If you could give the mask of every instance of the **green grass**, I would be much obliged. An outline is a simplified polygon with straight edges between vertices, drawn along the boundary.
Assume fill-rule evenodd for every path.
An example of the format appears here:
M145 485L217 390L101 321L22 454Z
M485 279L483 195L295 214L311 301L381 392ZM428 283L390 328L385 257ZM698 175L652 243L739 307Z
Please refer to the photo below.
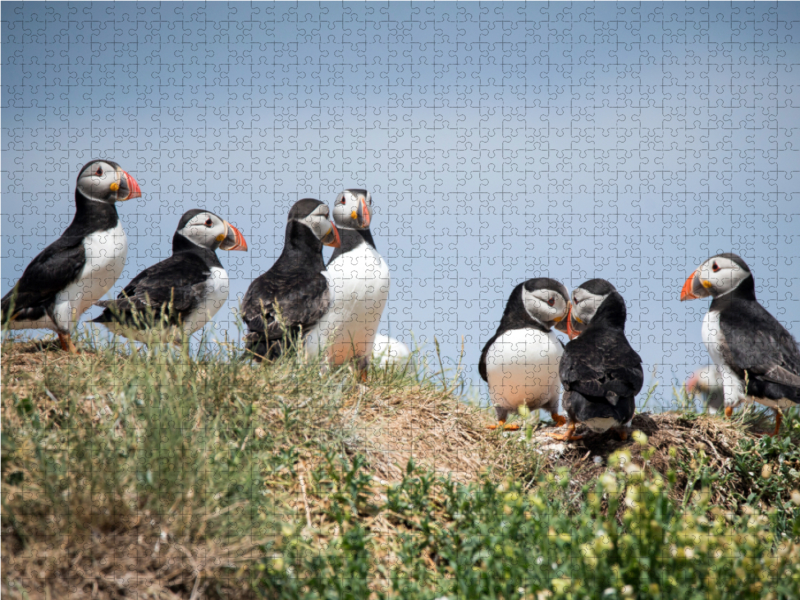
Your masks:
M401 404L427 397L440 413L458 405L457 382L440 374L422 381L410 373L375 371L365 389L346 368L321 372L290 354L272 365L252 366L211 345L196 353L186 349L152 353L85 343L93 352L77 357L6 342L3 347L2 475L3 591L11 597L294 598L734 598L800 598L800 457L797 415L787 417L783 438L741 439L726 472L714 469L701 453L670 452L668 469L658 474L654 447L644 438L610 457L599 477L579 481L571 466L554 468L526 445L481 432L486 467L460 483L409 462L399 480L382 484L376 473L378 459L359 450L365 415L388 397ZM475 412L475 430L491 417Z

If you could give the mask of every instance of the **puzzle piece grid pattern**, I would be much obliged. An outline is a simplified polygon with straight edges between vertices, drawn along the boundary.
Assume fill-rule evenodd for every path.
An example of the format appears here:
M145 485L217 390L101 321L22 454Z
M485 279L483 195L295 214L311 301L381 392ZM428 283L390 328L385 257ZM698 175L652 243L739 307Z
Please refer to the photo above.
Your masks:
M435 335L447 368L456 368L463 341L465 374L475 396L488 397L476 368L482 344L493 334L511 289L525 278L549 275L572 287L593 276L610 279L627 299L629 339L644 359L647 383L662 382L661 406L670 406L670 387L708 359L699 335L706 302L678 303L682 281L702 260L719 251L737 251L755 272L759 299L796 335L800 334L800 189L797 158L800 10L797 4L407 4L139 4L3 2L2 291L11 287L29 261L70 223L76 170L91 157L106 156L120 162L140 183L145 196L119 207L129 240L128 264L112 295L146 266L167 257L178 216L191 207L210 208L239 227L248 239L250 253L220 256L232 280L231 298L216 316L216 335L238 336L233 311L251 280L267 269L280 252L286 213L295 200L311 195L329 203L346 187L370 188L375 204L373 234L392 271L392 290L380 330L411 343L413 335L431 357Z

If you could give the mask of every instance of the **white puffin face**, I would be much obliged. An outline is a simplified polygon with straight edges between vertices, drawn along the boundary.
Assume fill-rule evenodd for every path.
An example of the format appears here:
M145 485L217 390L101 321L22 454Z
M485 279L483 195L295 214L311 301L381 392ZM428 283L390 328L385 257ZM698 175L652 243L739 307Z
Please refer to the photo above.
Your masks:
M557 291L549 289L537 289L529 292L524 286L522 289L522 297L526 312L533 318L544 324L555 323L559 322L565 318L569 308L567 300Z
M247 245L241 233L230 223L211 212L205 211L195 215L177 232L199 246L213 251L218 248L224 250L247 250Z
M727 257L717 256L708 260L696 271L695 278L703 288L705 288L712 296L716 297L727 293L735 289L745 279L750 276L750 272L744 269L734 261Z
M371 208L372 202L371 195L368 191L359 189L349 189L343 191L338 195L334 205L333 213L334 221L338 227L345 229L365 229L369 228L371 217Z
M329 218L329 210L326 205L321 204L305 217L297 220L310 229L319 240L325 245L339 247L340 240L338 231Z
M599 295L593 294L587 290L579 287L574 290L572 300L571 318L575 319L580 324L589 324L603 302L609 294L603 295Z
M77 189L87 198L91 200L110 203L125 201L134 198L141 197L141 191L137 182L117 164L110 161L96 160L85 165L77 179Z

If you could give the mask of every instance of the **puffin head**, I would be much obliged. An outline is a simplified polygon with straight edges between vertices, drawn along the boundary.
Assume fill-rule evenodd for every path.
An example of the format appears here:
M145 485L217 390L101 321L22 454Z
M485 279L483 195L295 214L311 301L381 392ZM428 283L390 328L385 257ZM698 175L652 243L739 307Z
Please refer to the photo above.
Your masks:
M569 293L565 286L556 280L548 278L534 278L523 283L520 288L522 303L527 314L532 318L548 327L552 327L563 321L568 312L569 298Z
M180 235L201 247L213 251L218 249L231 251L236 250L247 251L247 243L239 230L227 221L209 211L200 209L192 209L183 214L175 234Z
M680 301L691 300L710 296L716 298L734 290L745 280L752 275L748 266L739 256L731 253L723 253L709 258L688 277L681 291Z
M301 200L294 204L289 213L287 220L289 222L294 221L309 229L318 240L324 245L336 248L340 247L340 236L336 227L329 219L330 212L328 206L316 199L307 198Z
M599 308L610 294L617 290L609 281L602 279L592 279L585 282L573 290L568 314L563 324L558 324L556 328L566 333L570 339L575 339L585 330Z
M372 202L370 193L366 190L360 189L346 189L337 196L333 211L334 221L338 227L345 229L368 229L371 221L371 206Z
M89 162L81 169L77 181L77 190L85 197L92 200L111 204L135 198L141 197L141 190L136 180L121 168L119 164L109 160L96 159Z

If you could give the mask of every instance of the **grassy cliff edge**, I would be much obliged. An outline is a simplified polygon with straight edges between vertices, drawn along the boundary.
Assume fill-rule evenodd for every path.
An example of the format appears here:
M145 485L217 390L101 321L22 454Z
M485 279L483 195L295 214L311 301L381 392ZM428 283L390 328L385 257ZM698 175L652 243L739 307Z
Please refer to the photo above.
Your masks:
M4 342L2 349L2 591L10 598L492 598L800 598L800 421L789 414L781 438L757 437L740 421L729 422L688 412L636 415L634 439L624 443L597 435L567 446L544 437L542 425L514 433L488 432L491 413L462 402L444 378L422 379L397 371L374 371L365 387L345 368L324 373L290 355L271 365L253 366L213 352L129 352L96 347L72 357L45 344Z

